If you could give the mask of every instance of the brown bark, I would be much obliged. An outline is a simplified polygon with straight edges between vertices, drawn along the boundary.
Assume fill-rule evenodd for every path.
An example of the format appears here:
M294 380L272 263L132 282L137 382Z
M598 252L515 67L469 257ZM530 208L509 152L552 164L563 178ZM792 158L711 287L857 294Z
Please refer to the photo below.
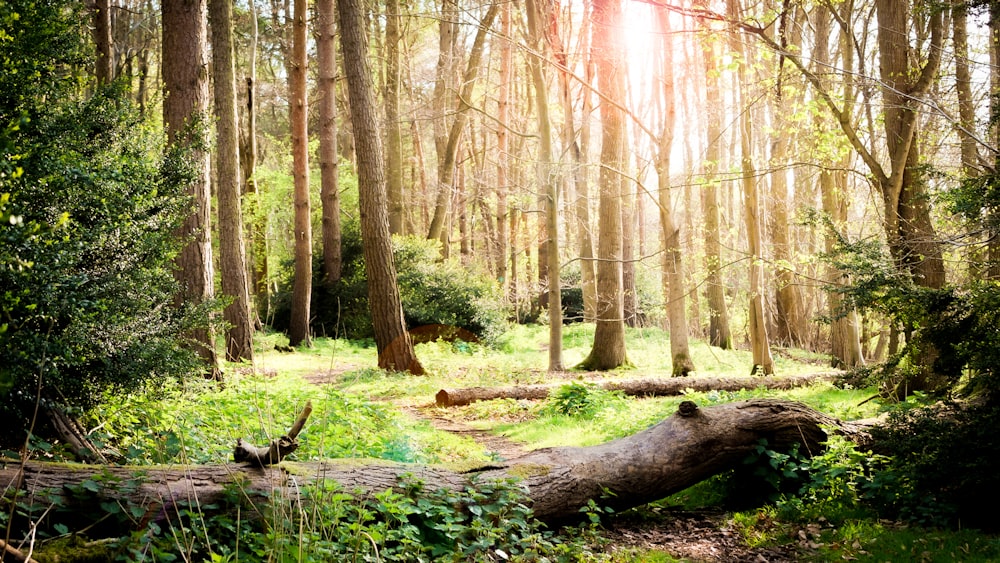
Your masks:
M741 167L744 204L744 217L747 230L748 249L750 261L749 270L749 334L753 359L752 373L759 371L766 375L772 374L774 370L773 361L770 351L763 300L764 286L763 282L761 221L762 209L752 151L753 142L752 135L751 108L747 106L740 107L748 98L749 81L747 76L745 52L742 34L737 31L731 35L731 45L739 64L737 72L738 79L737 104L740 108L739 129L741 152ZM728 0L729 15L732 21L740 21L742 14L739 0Z
M307 36L307 0L295 0L292 25L292 48L289 63L289 98L293 163L294 193L294 275L289 332L289 343L292 347L310 343L310 312L312 288L312 234L310 208L308 134L307 67L308 63L306 46Z
M399 99L400 93L400 63L399 58L401 6L400 0L388 0L386 4L385 37L386 48L384 104L385 108L386 152L386 169L389 212L389 225L391 234L404 234L404 205L402 139L400 125Z
M210 0L209 15L211 22L215 112L216 118L216 194L219 210L219 245L222 292L233 300L223 311L223 318L230 325L226 333L226 359L232 362L253 361L253 345L254 319L251 314L240 181L239 139L232 29L232 4L230 0Z
M702 193L702 211L704 216L706 287L706 299L709 312L709 343L726 350L732 348L732 339L729 323L729 318L721 272L722 261L721 232L721 219L719 207L717 173L721 166L722 116L718 62L720 58L711 37L703 37L702 53L705 70L706 87L704 107L707 124L706 128L707 140L703 170L705 181Z
M114 78L114 47L112 29L112 21L109 0L96 0L93 7L93 15L94 25L93 34L97 49L95 69L96 78L99 85L108 85Z
M775 313L772 318L775 342L785 346L803 347L808 340L808 326L802 294L796 279L795 246L791 231L794 223L789 214L790 204L788 186L789 171L795 174L796 169L789 170L789 154L793 147L795 125L790 115L801 105L804 89L796 88L787 93L784 85L788 78L784 65L779 64L777 69L778 77L773 105L773 114L777 125L771 134L771 159L769 213L767 224L775 268ZM791 13L782 19L787 22L778 31L782 34L781 43L795 50L801 49L802 20L806 12L799 8L791 8ZM826 35L818 40L826 42ZM825 10L823 6L815 10Z
M599 202L597 288L598 304L594 342L590 354L579 366L584 369L609 370L627 364L624 334L622 253L621 176L625 132L623 112L620 105L605 102L600 105L602 132L601 165L599 174L600 198ZM624 48L621 33L622 6L620 0L595 0L593 4L592 25L592 47L599 89L610 100L624 101Z
M670 336L672 376L686 376L695 369L689 348L683 263L679 227L675 221L673 204L671 200L670 155L673 145L676 110L674 95L673 42L670 30L669 12L663 7L655 11L662 44L660 52L662 60L658 66L663 110L661 120L662 124L656 161L656 168L658 179L658 203L664 251L663 272L663 282Z
M368 284L368 294L380 368L422 375L423 369L416 356L410 336L406 329L396 276L388 218L387 199L380 134L376 111L374 85L368 55L367 37L363 23L363 8L360 0L337 0L341 26L341 41L351 109L351 121L355 137L363 250Z
M510 42L503 40L500 44L500 78L497 117L497 175L496 198L496 246L494 254L496 276L500 284L501 294L505 300L509 298L511 285L508 276L508 265L507 258L510 254L509 232L510 215L508 207L510 152L510 142L508 132L510 125L510 87L512 72L512 50ZM501 33L505 38L510 36L512 27L510 3L504 3L501 8Z
M208 111L207 38L206 5L204 0L165 0L162 4L162 73L164 85L163 117L169 144L188 148L188 160L194 168L195 176L186 190L192 201L191 214L186 218L177 236L185 241L185 245L175 260L176 265L175 276L182 287L176 299L177 303L201 303L214 298L212 251L210 231L211 220L210 165L208 152L202 149L207 144L205 122ZM211 377L218 378L219 372L213 332L209 327L193 331L190 335L192 344L209 367Z
M859 321L857 313L854 309L843 311L843 298L838 292L828 292L828 309L831 319L831 354L833 367L849 369L861 366L865 363L859 331ZM819 180L823 209L835 229L842 230L847 223L847 176L850 164L850 156L845 154L839 161L829 163L820 172ZM814 27L816 36L823 39L817 42L814 57L818 65L831 64L828 41L831 17L830 9L824 7L816 10ZM848 43L848 33L843 29L839 37L842 43L841 54L844 68L853 69L854 51ZM848 72L843 79L845 111L852 112L852 100L854 96L853 78ZM826 276L829 284L840 285L850 281L841 278L841 274L834 266L828 266ZM824 236L825 252L833 254L838 243L836 235L828 230ZM815 119L818 131L825 127L823 118L819 115Z
M928 23L932 38L927 60L923 65L911 58L913 52L908 39L911 11L908 5L901 6L892 0L878 0L876 4L880 68L887 149L891 160L891 171L887 181L880 183L886 211L886 228L890 249L901 268L909 272L916 284L938 289L946 283L942 254L929 213L926 180L920 169L919 150L919 120L915 100L927 92L933 81L940 63L943 29L942 10L932 10Z
M316 46L318 74L319 137L319 154L321 178L322 245L324 273L326 284L340 281L342 266L342 241L340 211L339 176L339 159L337 139L337 110L336 87L337 65L335 40L336 28L335 0L316 0Z
M822 372L812 374L787 376L745 377L697 377L661 379L657 378L617 381L603 381L593 383L599 388L611 391L620 391L625 395L642 397L663 396L678 396L690 391L700 392L715 391L736 391L761 388L775 390L785 390L812 385L819 382L832 380L840 372ZM442 389L435 395L436 405L440 407L464 406L474 402L498 399L537 400L544 399L564 384L560 383L507 387L503 388L489 387L480 387L449 389Z
M109 487L95 494L98 500L127 501L147 508L147 514L169 513L171 507L184 503L225 506L226 491L237 483L245 499L261 499L262 504L273 502L273 498L298 499L297 487L325 482L338 482L341 489L369 495L419 480L426 491L455 490L513 478L523 486L535 517L548 523L573 518L592 501L620 510L659 500L714 475L739 466L763 439L778 451L800 443L805 451L818 452L827 438L826 429L832 428L856 438L864 438L864 426L841 422L793 401L761 399L699 408L692 402L684 401L675 414L645 431L597 446L544 448L485 468L459 474L440 468L384 461L335 460L264 467L224 465L171 468L160 467L136 468L30 462L5 465L0 471L2 481L23 491L17 500L24 505L49 504L54 494L68 510L77 502L90 502L68 492L99 473L101 482L129 481L130 487Z
M562 316L558 235L558 185L553 165L551 123L548 110L549 102L546 84L539 59L530 55L528 61L534 87L538 126L540 141L537 168L538 188L544 202L545 218L544 242L547 278L547 295L549 330L549 357L548 368L550 372L562 371ZM529 34L537 52L544 53L544 43L540 22L545 20L544 14L534 0L527 0L526 5ZM540 263L542 258L540 251Z

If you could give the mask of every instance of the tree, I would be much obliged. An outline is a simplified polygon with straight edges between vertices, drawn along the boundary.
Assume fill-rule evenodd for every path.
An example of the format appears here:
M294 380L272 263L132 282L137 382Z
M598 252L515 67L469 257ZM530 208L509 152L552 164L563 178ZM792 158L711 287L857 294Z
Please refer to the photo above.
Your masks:
M289 334L290 346L309 344L310 304L312 288L312 240L310 210L307 96L307 0L295 0L292 27L292 47L289 62L289 112L291 127L294 187L294 204L295 266Z
M562 310L558 236L558 201L559 187L552 166L553 161L551 124L548 111L548 92L539 59L535 56L529 56L528 62L534 87L540 140L539 155L537 166L539 192L544 200L546 258L547 262L549 341L549 371L562 371ZM526 6L529 35L535 53L544 53L544 44L540 21L545 15L534 0L527 0Z
M674 210L671 198L670 157L673 144L676 111L674 95L673 42L670 30L669 12L664 8L657 8L655 12L661 44L658 82L661 86L662 119L656 158L656 170L658 178L658 202L664 250L663 281L670 335L672 376L685 376L696 369L689 352L684 270L680 245L680 229L674 218Z
M912 12L908 2L902 6L890 0L876 0L881 85L887 150L890 157L890 172L876 177L885 207L885 228L890 250L902 270L909 272L916 284L931 288L941 288L946 281L941 249L932 224L925 177L920 166L919 115L916 100L930 89L940 65L943 36L943 9L928 6L926 21L930 34L926 60L916 57L908 38Z
M400 62L399 58L401 37L400 29L401 13L401 0L388 0L386 4L385 41L386 54L384 103L385 109L387 187L389 202L389 213L390 233L395 234L404 234L404 200L402 138L400 124Z
M594 341L590 354L580 365L581 369L608 370L627 364L624 329L622 254L621 175L624 160L623 149L625 136L623 111L620 102L624 100L624 57L621 33L622 8L620 0L594 0L593 5L592 46L599 88L605 100L600 106L602 133L601 166L599 176L600 195L598 229L599 245L598 250L597 283L598 306Z
M832 255L839 243L836 233L842 231L847 222L847 176L850 164L850 153L844 150L838 160L835 152L821 162L822 167L819 178L823 211L830 220L832 229L828 229L824 237L825 252ZM845 302L840 291L831 291L828 295L828 309L831 321L831 353L833 366L849 369L861 366L865 362L860 343L858 315L853 306L845 310ZM831 64L828 41L830 34L831 10L825 7L816 10L814 28L817 39L814 58L817 65L822 66ZM843 29L839 35L842 44L841 53L844 68L852 68L854 51L848 43L848 31ZM853 78L848 74L843 81L845 112L854 113L850 106L854 96ZM827 282L839 289L849 280L842 279L842 273L831 265L826 272ZM816 115L817 130L822 130L826 121L822 115ZM849 2L843 9L850 10Z
M396 371L407 371L417 376L424 371L416 356L411 338L405 327L392 252L392 242L389 230L386 188L382 158L383 154L376 114L373 79L367 55L368 48L363 19L363 9L360 0L338 0L337 6L341 24L341 44L344 57L358 167L359 199L366 274L368 279L369 305L371 309L380 368Z
M177 234L186 244L176 259L175 276L182 287L175 300L178 306L188 302L196 304L207 302L214 298L214 281L210 225L211 221L210 164L205 139L208 113L207 38L206 5L204 0L164 0L161 5L162 29L162 57L161 70L164 86L163 115L168 141L172 146L186 150L195 172L187 186L192 210ZM192 330L191 339L199 353L209 366L212 378L219 376L213 331L209 328Z
M324 274L327 283L333 283L341 279L342 259L342 240L340 210L339 175L339 159L337 139L337 103L336 90L337 64L335 47L336 9L334 0L316 0L316 46L318 70L319 139L320 143L319 154L321 178L322 238Z
M239 160L239 143L232 33L232 5L230 0L210 0L209 12L211 23L216 125L216 190L219 212L220 264L223 294L233 300L224 310L223 318L229 325L226 335L226 357L228 361L253 360L253 319L250 312L250 302L241 196Z
M713 37L707 36L702 39L702 55L705 72L706 87L704 105L706 116L706 146L703 166L705 179L702 194L702 212L705 219L705 258L707 303L709 311L709 343L726 350L732 348L732 338L729 325L729 317L725 297L725 290L721 277L721 242L717 171L721 168L722 105L719 80L720 70L718 66L719 55Z
M258 16L254 3L250 2L251 34L249 50L248 73L246 79L246 107L243 113L246 120L246 132L241 138L240 154L244 193L248 195L247 202L251 219L248 237L250 241L249 253L251 294L256 299L257 325L262 311L266 318L269 306L268 271L267 215L263 211L263 201L256 177L258 154L257 131L257 55L259 39Z
M744 202L744 217L746 224L750 262L749 269L750 287L749 334L753 356L753 372L759 371L767 376L773 373L773 361L770 352L763 298L763 282L761 216L762 210L752 152L752 130L751 107L740 107L739 132L741 148L741 167ZM738 62L737 107L748 98L749 83L746 70L747 64L742 35L737 31L730 36L732 49ZM729 17L734 21L740 21L742 9L738 0L727 0Z
M790 169L789 154L795 146L795 128L794 115L801 104L805 90L801 88L786 88L789 78L783 58L779 56L777 60L775 91L772 101L772 113L776 124L770 135L771 157L769 211L766 223L776 271L774 300L775 310L771 320L775 329L773 336L778 343L788 346L802 347L808 342L807 318L794 264L795 256L795 242L792 237L792 221L789 214L788 176L797 174L797 168ZM791 7L780 16L777 32L780 44L791 50L801 50L802 26L805 11L798 7ZM818 12L825 7L817 7Z

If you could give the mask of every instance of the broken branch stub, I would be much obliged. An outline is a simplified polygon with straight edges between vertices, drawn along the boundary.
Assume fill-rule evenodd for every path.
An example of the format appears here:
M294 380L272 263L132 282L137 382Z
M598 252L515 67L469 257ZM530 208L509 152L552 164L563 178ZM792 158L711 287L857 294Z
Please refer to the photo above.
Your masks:
M249 463L259 467L263 467L280 463L283 458L296 450L299 446L297 438L312 410L311 401L307 401L303 409L299 414L288 433L273 441L266 447L258 447L238 439L234 452L234 461L238 463Z

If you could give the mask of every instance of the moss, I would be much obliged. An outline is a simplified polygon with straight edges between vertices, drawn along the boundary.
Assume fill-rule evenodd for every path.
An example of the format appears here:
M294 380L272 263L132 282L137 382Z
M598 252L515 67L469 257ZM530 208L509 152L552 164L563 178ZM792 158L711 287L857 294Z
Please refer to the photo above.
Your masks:
M550 473L551 469L549 465L525 463L511 466L505 471L510 475L518 478L525 479L530 477L546 475Z
M115 555L107 541L89 541L79 536L74 535L69 537L56 539L38 546L32 554L33 559L43 563L100 563L113 560Z

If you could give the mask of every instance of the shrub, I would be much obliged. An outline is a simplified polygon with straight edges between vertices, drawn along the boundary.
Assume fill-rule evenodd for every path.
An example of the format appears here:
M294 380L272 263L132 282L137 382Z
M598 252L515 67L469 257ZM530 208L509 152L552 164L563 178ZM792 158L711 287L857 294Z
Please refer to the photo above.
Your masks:
M467 331L484 342L491 343L505 331L507 313L497 285L487 274L476 271L454 259L441 260L438 242L414 236L393 237L393 246L399 287L406 325L410 329L431 325L454 327ZM374 337L368 303L367 286L360 230L357 221L348 221L344 225L342 247L343 267L341 280L331 285L323 283L318 261L314 266L315 275L312 300L313 330L318 334L355 339ZM287 328L291 286L289 277L275 303L276 311L272 326L279 331Z
M177 288L171 273L178 242L174 235L186 203L182 190L187 174L182 155L164 155L161 137L150 129L119 87L100 88L91 98L80 99L81 85L74 75L86 59L79 58L85 41L72 2L23 2L19 0L0 6L0 56L5 70L0 78L0 188L2 195L0 270L0 377L10 389L0 402L0 442L22 441L37 397L84 408L96 406L105 390L126 391L163 376L185 374L196 368L196 358L181 345L181 334L196 322L191 311L180 311L171 306ZM23 73L7 80L14 68Z
M1000 407L992 404L960 405L953 403L900 410L891 415L888 424L872 431L880 452L891 457L893 462L877 476L879 487L872 490L872 499L887 514L924 524L996 528L995 506L1000 502L1000 476L996 469L996 460L1000 458L1000 440L995 432L1000 424Z

